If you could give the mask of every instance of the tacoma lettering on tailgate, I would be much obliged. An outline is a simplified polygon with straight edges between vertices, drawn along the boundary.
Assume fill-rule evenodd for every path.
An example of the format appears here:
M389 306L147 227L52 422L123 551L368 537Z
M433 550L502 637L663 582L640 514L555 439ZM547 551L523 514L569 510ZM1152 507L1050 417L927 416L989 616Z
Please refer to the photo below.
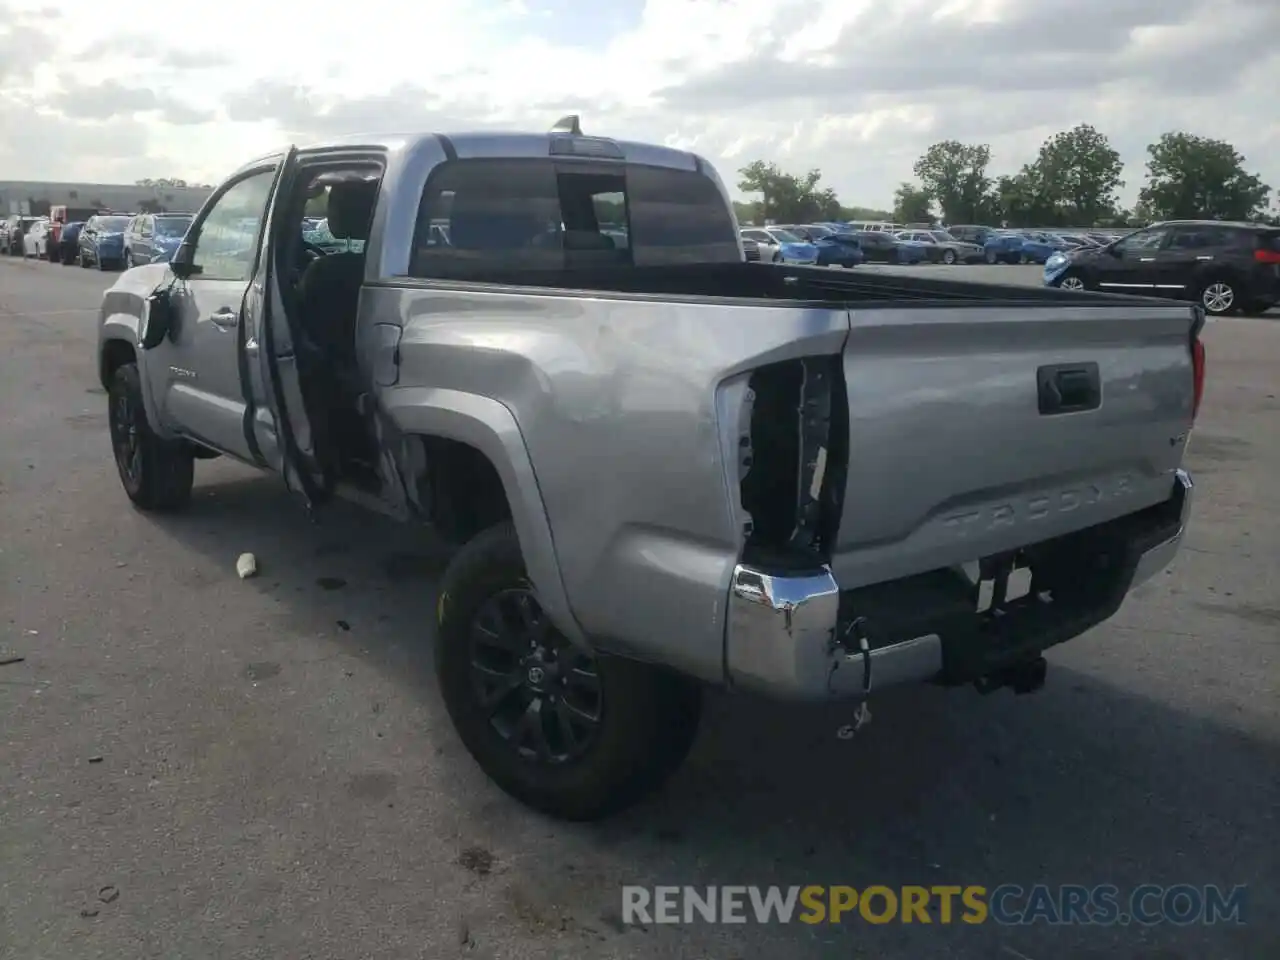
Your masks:
M964 537L972 533L983 533L996 529L1031 522L1066 513L1107 500L1121 499L1133 494L1132 476L1120 475L1104 482L1087 484L1023 498L994 503L948 516L943 521L944 526L959 537Z

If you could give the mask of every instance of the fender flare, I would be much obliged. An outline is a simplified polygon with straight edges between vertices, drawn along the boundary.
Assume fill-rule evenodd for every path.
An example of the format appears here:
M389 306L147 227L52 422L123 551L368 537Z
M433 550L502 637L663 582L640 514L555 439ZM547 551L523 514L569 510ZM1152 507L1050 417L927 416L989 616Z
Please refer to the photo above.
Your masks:
M498 400L457 390L420 387L386 387L379 402L403 434L441 437L469 444L489 459L497 471L506 496L528 574L548 615L569 640L585 648L590 645L571 607L561 573L550 523L524 437L512 411Z
M145 371L147 360L139 341L138 333L141 320L134 315L117 311L109 315L101 322L99 330L98 371L104 389L110 389L104 375L103 362L108 345L113 342L124 343L132 349L141 375L144 408L148 422L157 434L167 437L168 433L164 430L155 397L152 393L152 381Z

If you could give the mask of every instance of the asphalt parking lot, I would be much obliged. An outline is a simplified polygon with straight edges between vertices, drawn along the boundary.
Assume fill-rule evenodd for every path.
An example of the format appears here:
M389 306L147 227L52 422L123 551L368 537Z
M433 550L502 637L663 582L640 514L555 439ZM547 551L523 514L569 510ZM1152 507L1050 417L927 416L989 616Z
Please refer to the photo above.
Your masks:
M313 526L287 499L279 481L221 461L199 464L194 509L165 520L134 512L116 479L93 357L96 302L114 275L0 258L0 664L0 703L0 956L19 958L522 958L869 958L1243 960L1280 956L1280 823L1279 520L1275 508L1280 449L1280 323L1229 319L1208 327L1209 388L1187 462L1198 483L1194 524L1174 568L1134 594L1114 620L1051 653L1048 687L1032 697L915 688L873 701L874 721L851 742L834 736L850 711L784 707L744 698L713 697L694 755L661 796L609 824L567 827L525 811L490 785L462 749L446 719L429 669L434 579L445 557L421 537L341 507ZM624 884L1086 884L1248 884L1245 925L1073 927L921 924L623 926L620 887ZM941 267L958 275L1038 282L1038 267ZM240 582L233 569L241 551L256 553L262 575Z

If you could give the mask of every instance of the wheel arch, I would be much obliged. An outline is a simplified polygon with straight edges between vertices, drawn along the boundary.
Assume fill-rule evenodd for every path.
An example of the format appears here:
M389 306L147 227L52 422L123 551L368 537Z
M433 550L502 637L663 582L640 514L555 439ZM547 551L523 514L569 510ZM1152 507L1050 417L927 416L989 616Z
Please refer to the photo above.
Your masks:
M586 637L572 610L562 578L553 534L538 482L520 427L510 409L495 399L454 390L408 387L388 389L379 400L400 433L421 439L425 456L441 452L441 445L461 445L483 458L500 482L511 521L519 541L526 569L538 592L540 602L558 628L576 643L589 647Z

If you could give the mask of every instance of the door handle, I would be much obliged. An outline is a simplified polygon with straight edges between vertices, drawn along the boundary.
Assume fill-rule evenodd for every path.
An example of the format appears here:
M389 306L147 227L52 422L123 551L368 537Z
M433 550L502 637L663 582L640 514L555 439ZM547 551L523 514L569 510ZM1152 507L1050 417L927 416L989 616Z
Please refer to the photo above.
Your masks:
M230 330L235 328L238 323L238 313L230 309L224 307L210 315L210 320L217 329L224 330Z
M1101 383L1099 365L1092 362L1080 364L1061 364L1040 367L1037 371L1038 406L1040 415L1052 415L1093 410L1101 406Z
M1196 261L1210 261L1214 259L1212 255L1201 255L1196 257Z
M1152 262L1156 259L1153 257L1143 257L1139 258L1139 262Z

